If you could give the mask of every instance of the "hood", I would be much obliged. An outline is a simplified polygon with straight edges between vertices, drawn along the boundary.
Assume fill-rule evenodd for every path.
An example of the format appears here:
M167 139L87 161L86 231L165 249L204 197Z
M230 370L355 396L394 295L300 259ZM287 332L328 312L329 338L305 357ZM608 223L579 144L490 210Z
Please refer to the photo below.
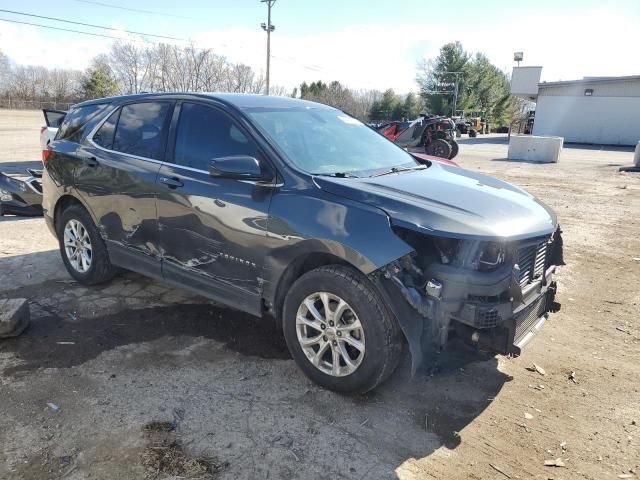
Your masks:
M351 178L315 177L316 184L325 191L382 209L390 217L392 225L400 226L428 234L456 238L483 240L511 239L516 240L551 234L556 228L556 216L550 208L525 191L506 182L458 167L432 162L430 168L396 173L372 178Z

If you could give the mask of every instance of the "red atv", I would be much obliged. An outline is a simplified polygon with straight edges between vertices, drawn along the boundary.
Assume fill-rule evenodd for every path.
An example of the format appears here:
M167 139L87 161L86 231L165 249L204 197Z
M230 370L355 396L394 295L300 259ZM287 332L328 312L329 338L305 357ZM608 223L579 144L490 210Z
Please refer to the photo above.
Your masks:
M376 129L377 131L401 147L410 148L423 147L426 154L448 159L452 159L458 154L459 148L458 144L455 140L455 125L453 121L448 118L434 115L421 115L418 119L411 121L396 121L385 124Z

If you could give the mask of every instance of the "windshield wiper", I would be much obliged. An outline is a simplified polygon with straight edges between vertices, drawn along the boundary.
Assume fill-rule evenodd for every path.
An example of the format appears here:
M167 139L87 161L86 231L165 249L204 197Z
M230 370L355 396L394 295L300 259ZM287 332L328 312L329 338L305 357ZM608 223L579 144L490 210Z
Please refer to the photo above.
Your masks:
M319 173L315 175L322 176L327 176L341 178L359 178L359 177L348 172L335 172L331 173Z
M371 174L371 178L396 173L413 170L420 170L428 168L427 166L423 165L414 165L416 166L408 167L393 167L386 171L372 175Z

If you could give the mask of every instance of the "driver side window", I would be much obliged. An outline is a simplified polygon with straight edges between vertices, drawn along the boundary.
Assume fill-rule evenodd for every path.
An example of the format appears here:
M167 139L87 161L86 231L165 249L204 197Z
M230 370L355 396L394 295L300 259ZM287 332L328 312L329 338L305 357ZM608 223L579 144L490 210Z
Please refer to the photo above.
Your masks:
M176 136L174 162L179 165L185 166L201 170L208 171L210 162L215 158L239 155L257 157L258 151L256 144L241 131L225 113L215 108L204 105L184 102L181 107L179 122Z

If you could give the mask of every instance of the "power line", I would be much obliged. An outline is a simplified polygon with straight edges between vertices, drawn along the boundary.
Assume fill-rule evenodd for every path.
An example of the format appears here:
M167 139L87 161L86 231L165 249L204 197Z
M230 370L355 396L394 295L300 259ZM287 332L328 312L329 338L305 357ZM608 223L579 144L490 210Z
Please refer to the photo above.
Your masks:
M89 0L74 0L77 2L94 5L110 8L148 14L178 18L192 20L197 20L196 18L177 15L173 14L154 11L148 10L138 9L105 3Z
M123 40L123 38L101 34L81 31L77 30L61 28L62 27L56 27L39 24L34 23L15 20L0 18L0 21L11 23L21 24L62 31L76 33L98 37L107 38L118 40ZM131 40L130 38L126 40Z
M9 10L0 9L0 12L3 12L18 15L32 17L49 20L72 24L114 31L121 31L126 33L145 36L159 38L182 41L186 41L185 39L168 36L159 35L127 30L80 22L62 19L61 18L51 17Z
M91 36L110 39L156 44L159 43L134 37L130 37L126 38L96 33L58 27L36 23L16 20L12 19L0 18L0 21L37 27L54 30ZM278 55L271 55L271 57L292 65L297 66L310 71L319 73L323 71L320 67L313 65L308 65L296 62L292 57L282 57ZM232 46L226 43L220 42L217 44L222 47L233 48ZM200 45L200 48L214 48L216 46ZM113 29L116 31L125 31L123 30ZM243 48L245 47L236 45L235 47L239 47ZM182 41L188 41L179 39Z

